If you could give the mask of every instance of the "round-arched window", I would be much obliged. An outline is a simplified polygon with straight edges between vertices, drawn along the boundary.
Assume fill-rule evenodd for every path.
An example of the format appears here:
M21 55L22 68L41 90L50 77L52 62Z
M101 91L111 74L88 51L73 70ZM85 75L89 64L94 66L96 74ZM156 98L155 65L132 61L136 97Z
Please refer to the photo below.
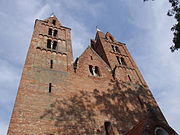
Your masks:
M155 130L155 135L169 135L169 134L166 130L161 127L157 127Z

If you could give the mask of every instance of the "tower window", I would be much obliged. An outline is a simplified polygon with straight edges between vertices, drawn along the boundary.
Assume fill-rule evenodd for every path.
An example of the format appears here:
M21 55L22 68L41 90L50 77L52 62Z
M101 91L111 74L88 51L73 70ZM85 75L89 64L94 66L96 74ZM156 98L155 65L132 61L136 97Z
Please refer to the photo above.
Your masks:
M57 47L57 41L51 41L49 38L47 41L47 48L52 49L54 49L54 51Z
M49 83L49 93L51 93L52 87L52 83Z
M111 129L111 122L107 121L105 122L104 123L104 124L106 135L110 135Z
M52 30L53 29L49 28L48 35L52 35Z
M53 60L51 60L50 63L50 67L52 70L53 66Z
M57 47L57 41L53 41L52 49L56 49Z
M122 65L120 57L116 56L117 59L119 64Z
M115 52L115 47L116 46L112 45L111 44L113 52Z
M56 37L58 32L57 30L54 30L53 35L54 36Z
M127 65L123 57L120 58L121 60L122 65Z
M120 51L118 47L119 46L116 46L112 45L113 52L120 53Z
M91 60L93 60L93 57L91 55Z
M47 41L47 48L50 48L51 50L51 40L49 38Z
M120 65L125 65L126 66L127 65L123 57L120 57L116 56L117 59Z
M130 76L129 74L128 77L128 78L131 83L132 80Z
M115 46L115 52L121 53L120 52L120 51L118 47L119 46Z
M56 20L53 20L52 23L54 25L56 25Z

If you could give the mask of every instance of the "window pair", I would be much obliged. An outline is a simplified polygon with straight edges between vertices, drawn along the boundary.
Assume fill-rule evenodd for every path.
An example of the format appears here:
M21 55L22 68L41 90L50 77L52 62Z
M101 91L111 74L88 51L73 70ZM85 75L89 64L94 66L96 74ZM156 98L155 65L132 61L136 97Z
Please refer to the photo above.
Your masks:
M57 41L53 41L49 39L47 41L47 48L56 50L57 48Z
M127 65L123 57L120 57L116 56L117 59L119 64L122 65L128 66Z
M120 53L120 51L118 47L119 46L112 45L112 48L113 52Z
M100 74L99 67L95 66L89 65L89 70L91 74L91 75L96 76L100 76Z
M48 35L50 35L56 37L58 32L57 30L52 30L54 29L49 28Z

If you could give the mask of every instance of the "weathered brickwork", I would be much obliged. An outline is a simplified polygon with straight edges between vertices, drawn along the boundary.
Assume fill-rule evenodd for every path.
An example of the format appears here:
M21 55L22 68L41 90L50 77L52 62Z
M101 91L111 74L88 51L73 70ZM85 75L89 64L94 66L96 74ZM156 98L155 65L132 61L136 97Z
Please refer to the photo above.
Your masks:
M117 42L113 36L109 33L105 34L99 31L97 31L95 39L91 40L91 44L73 64L73 62L70 29L61 25L61 24L55 16L53 16L45 20L36 20L33 34L22 75L9 127L8 135L132 135L163 135L156 132L167 132L171 135L176 135L175 131L171 128L169 126L160 110L149 89L138 68L133 60L124 43Z

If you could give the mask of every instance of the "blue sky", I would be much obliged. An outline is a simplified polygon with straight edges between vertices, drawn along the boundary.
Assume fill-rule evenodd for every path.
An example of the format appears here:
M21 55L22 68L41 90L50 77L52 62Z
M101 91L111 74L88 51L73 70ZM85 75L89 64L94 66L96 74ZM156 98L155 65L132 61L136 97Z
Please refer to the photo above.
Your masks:
M8 127L21 75L27 51L31 38L35 19L47 19L53 11L57 17L58 17L63 25L72 28L72 41L74 58L80 55L89 44L91 39L95 37L96 30L96 26L105 33L110 32L119 41L126 43L128 48L136 62L140 70L152 91L160 107L169 123L176 131L180 133L180 64L179 60L180 56L180 52L171 53L169 48L172 44L172 39L173 35L170 29L175 22L174 20L166 15L167 11L170 7L170 4L165 0L160 0L145 2L144 4L143 0L65 0L0 0L0 42L0 64L0 128L0 135L5 135Z

